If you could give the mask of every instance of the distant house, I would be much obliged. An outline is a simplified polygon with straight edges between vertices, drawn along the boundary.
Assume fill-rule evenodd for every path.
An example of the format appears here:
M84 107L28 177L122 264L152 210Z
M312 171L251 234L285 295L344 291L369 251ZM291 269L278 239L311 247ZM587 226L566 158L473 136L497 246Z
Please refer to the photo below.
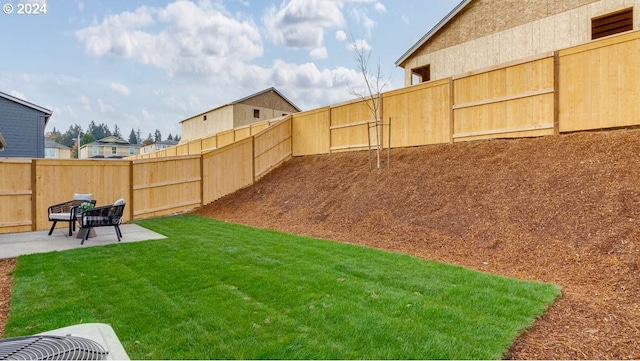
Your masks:
M45 137L45 158L69 159L71 158L71 148L62 144L56 142Z
M538 0L534 1L504 0L463 0L451 12L400 57L395 64L405 70L405 86L432 80L441 79L492 66L552 52L560 49L582 44L595 39L640 28L640 0Z
M52 114L51 110L42 107L4 93L0 92L0 130L3 140L0 140L0 145L4 150L2 156L7 157L44 158L45 154L44 139L44 131L47 123Z
M140 146L136 144L131 144L127 141L121 138L114 136L109 136L91 143L85 144L80 147L79 159L102 159L106 158L113 159L121 159L125 157L132 156L139 154Z
M140 148L139 154L144 154L165 149L174 146L178 144L180 142L173 140L164 140L166 141L162 141Z
M232 129L275 118L294 113L300 112L300 109L274 88L272 87L267 89L186 119L181 121L181 144L194 139L202 138Z

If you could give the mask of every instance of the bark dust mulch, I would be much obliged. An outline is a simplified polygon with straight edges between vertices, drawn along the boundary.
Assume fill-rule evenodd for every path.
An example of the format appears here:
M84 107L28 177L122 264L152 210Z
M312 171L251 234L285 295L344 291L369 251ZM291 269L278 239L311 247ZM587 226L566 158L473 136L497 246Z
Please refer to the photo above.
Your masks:
M367 152L311 156L293 158L254 184L197 210L196 214L248 225L401 252L500 275L555 283L562 287L563 295L532 327L518 339L507 357L513 359L640 359L640 229L640 130L602 131L528 139L483 141L392 150L390 168L370 171ZM0 330L4 328L11 279L5 272L13 268L15 260L0 261Z

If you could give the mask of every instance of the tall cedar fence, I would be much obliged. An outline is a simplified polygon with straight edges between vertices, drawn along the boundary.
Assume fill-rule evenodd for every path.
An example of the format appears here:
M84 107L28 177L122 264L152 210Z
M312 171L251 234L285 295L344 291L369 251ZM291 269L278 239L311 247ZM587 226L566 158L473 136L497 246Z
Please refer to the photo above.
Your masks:
M48 228L47 206L67 200L75 193L93 193L99 204L108 204L122 197L127 201L125 220L170 214L196 208L251 184L290 157L361 150L380 141L385 149L486 139L551 135L559 133L640 125L640 30L592 41L586 44L502 65L386 92L380 95L379 116L383 123L378 135L371 126L373 116L363 101L352 101L299 113L277 120L258 123L127 160L116 161L96 160L0 159L0 233L28 231Z

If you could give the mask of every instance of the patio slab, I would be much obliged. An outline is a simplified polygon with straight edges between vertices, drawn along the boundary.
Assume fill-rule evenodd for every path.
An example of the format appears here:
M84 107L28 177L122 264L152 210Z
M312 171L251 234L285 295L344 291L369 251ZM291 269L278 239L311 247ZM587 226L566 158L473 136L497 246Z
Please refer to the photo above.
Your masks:
M67 250L77 248L90 247L118 243L114 227L98 227L94 229L96 233L95 237L88 238L84 245L80 245L81 239L76 238L78 231L74 232L72 236L68 236L68 228L58 228L54 230L51 236L48 236L48 230L29 232L4 234L0 234L0 259L13 258L23 255ZM137 242L141 241L163 239L167 237L135 224L124 224L120 226L123 235L121 243Z

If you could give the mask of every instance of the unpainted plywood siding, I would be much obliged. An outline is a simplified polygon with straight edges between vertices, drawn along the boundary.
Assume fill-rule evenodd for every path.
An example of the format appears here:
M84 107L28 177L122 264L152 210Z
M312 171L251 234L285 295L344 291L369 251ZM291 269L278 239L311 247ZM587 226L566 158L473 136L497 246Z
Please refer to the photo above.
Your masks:
M191 140L201 138L205 136L211 135L231 129L234 127L233 121L234 113L233 105L226 105L204 113L200 114L187 119L181 122L181 144L185 143Z
M441 79L474 70L554 51L560 49L585 43L591 40L591 19L626 8L634 7L634 29L639 29L640 0L477 0L472 2L402 64L405 71L405 85L412 85L412 69L430 65L431 79Z

